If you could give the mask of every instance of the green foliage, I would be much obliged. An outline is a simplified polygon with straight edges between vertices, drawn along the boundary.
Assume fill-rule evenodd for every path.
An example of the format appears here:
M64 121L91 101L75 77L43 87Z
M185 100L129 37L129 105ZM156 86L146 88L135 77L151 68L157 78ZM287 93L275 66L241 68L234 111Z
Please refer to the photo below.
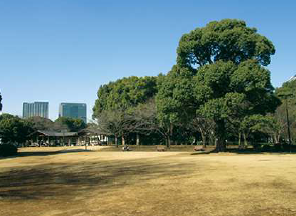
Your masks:
M196 29L187 34L184 34L180 40L177 52L178 54L177 61L179 65L187 67L199 67L207 64L211 64L219 60L226 61L230 61L236 64L240 64L242 62L251 59L255 59L261 64L265 66L270 63L270 56L275 53L275 49L272 43L265 37L258 34L256 29L247 27L244 21L232 19L223 19L225 20L211 22L205 27Z
M154 112L153 99L157 91L157 77L137 77L133 76L126 78L120 79L115 82L110 82L109 84L101 86L98 91L98 98L93 109L94 112L93 117L97 119L100 130L114 135L116 139L120 136L126 137L131 133L139 133L143 134L150 133L154 128ZM153 105L152 106L148 108L149 105Z
M62 130L67 130L72 132L76 132L85 128L86 128L86 125L82 119L77 119L66 117L59 117L55 122L55 129Z
M35 117L31 117L25 120L30 124L32 124L33 129L36 130L52 130L54 127L54 122L49 119L37 116Z
M170 143L175 131L176 133L176 126L184 125L188 124L192 120L192 116L195 112L196 104L193 95L193 81L192 83L193 70L186 68L182 68L177 65L175 65L169 73L165 76L159 77L158 84L158 92L156 96L157 117L159 121L160 125L163 129L163 136L165 136L167 140L167 146L169 147Z
M158 92L156 96L156 102L158 114L158 118L161 124L168 126L168 125L186 121L194 111L195 103L193 98L193 94L192 71L185 68L180 68L179 66L175 65L172 69L167 76L161 77L158 83Z
M205 105L209 100L213 107L213 99L227 100L232 99L232 106L234 102L233 96L237 99L236 102L244 106L245 114L249 114L258 113L265 114L269 112L273 112L280 103L273 93L273 88L270 82L270 75L269 71L262 67L254 61L250 60L242 63L238 66L230 62L225 62L219 61L213 64L204 66L199 69L197 75L194 77L195 85L194 91L196 100L201 104ZM233 115L228 108L228 115ZM217 108L222 107L220 106L216 100Z
M7 114L4 114L0 116L0 134L3 143L15 143L20 144L25 143L26 139L27 141L27 136L33 131L32 126L33 125L28 122L23 120L18 117Z
M157 91L156 84L156 77L137 77L134 76L126 78L120 79L115 82L111 82L107 84L100 87L97 94L98 98L95 103L93 110L95 119L103 110L125 110L131 107L136 107L139 103L143 103L149 99L154 96Z
M0 146L0 156L6 157L7 156L12 156L17 154L17 147L11 144L3 144L1 145Z
M281 99L282 103L280 107L276 110L275 116L277 120L281 125L283 129L281 132L282 137L284 137L287 141L288 137L286 110L286 106L287 106L289 115L290 125L292 140L296 141L296 80L292 80L294 81L285 82L282 86L282 87L276 89L276 95Z
M232 89L228 87L231 81L231 76L234 72L236 70L236 66L231 62L226 62L218 61L216 64L206 65L200 68L197 73L193 80L195 86L194 90L195 96L199 103L203 103L210 99L214 99L223 96L228 92L232 91Z
M265 127L265 122L268 121L265 117L266 116L258 115L253 115L249 116L246 116L242 122L241 126L244 131L253 132L263 130L263 127Z

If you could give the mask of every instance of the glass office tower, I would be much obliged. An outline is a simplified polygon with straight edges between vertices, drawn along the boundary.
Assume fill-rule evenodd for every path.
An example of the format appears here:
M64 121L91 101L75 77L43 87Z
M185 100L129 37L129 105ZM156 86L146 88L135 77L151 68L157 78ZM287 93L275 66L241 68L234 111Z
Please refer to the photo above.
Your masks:
M87 114L86 107L87 107L85 103L61 103L59 109L59 117L64 117L77 118L82 119L86 124L87 122Z
M29 103L25 102L24 104L23 102L23 118L27 118L31 117L38 116L45 118L49 118L49 113L48 111L49 107L49 103L47 102L39 102Z

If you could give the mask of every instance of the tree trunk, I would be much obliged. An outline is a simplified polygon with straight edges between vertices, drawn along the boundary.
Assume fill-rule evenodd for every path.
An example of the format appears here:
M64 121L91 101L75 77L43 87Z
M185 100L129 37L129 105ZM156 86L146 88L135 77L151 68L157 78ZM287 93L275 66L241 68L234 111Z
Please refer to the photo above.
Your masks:
M196 139L194 138L193 142L190 144L193 145L196 143Z
M243 133L244 141L244 147L245 149L248 145L247 137L246 133Z
M224 152L226 149L225 141L224 138L220 137L218 137L216 143L216 151L219 152Z
M168 143L167 147L170 148L171 144L173 144L172 138L173 136L173 126L174 125L170 124L169 133Z
M279 144L279 142L277 134L274 134L273 138L274 142L274 144Z
M203 133L201 133L202 138L203 148L206 148L207 144L207 136Z
M218 152L222 152L226 150L225 135L225 122L222 120L216 122L217 127L216 138L217 136L216 143L216 151Z
M239 148L243 147L241 145L241 132L239 132L238 135L238 144Z
M277 142L280 143L280 134L279 134L275 137L277 137Z
M166 144L167 148L170 148L171 142L170 136L167 137L167 141L166 143L167 145Z
M125 139L123 135L122 137L122 144L124 147L125 143Z
M118 149L118 139L116 135L115 137L115 144Z
M136 145L139 146L140 144L140 136L137 132L136 137Z
M217 142L218 138L215 136L213 137L214 141L213 143L215 147L216 145L217 147Z

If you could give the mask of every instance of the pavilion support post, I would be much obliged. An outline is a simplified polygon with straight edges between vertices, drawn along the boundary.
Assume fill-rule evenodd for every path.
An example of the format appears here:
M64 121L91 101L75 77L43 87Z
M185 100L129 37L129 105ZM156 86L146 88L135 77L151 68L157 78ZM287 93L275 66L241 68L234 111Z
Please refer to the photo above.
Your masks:
M85 150L87 150L87 137L85 135Z
M139 146L140 144L140 136L137 132L136 137L136 145Z

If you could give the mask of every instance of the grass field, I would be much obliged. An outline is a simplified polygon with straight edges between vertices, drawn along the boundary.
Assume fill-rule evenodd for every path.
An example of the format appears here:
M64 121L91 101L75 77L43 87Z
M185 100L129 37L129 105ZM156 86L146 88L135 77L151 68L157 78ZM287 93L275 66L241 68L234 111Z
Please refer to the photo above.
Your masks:
M19 157L0 159L0 216L139 216L162 216L235 215L296 215L296 155L282 154L232 154L228 153L212 154L198 154L193 152L177 151L164 152L144 151L119 152L108 149L94 148L90 151L74 148L23 148Z

